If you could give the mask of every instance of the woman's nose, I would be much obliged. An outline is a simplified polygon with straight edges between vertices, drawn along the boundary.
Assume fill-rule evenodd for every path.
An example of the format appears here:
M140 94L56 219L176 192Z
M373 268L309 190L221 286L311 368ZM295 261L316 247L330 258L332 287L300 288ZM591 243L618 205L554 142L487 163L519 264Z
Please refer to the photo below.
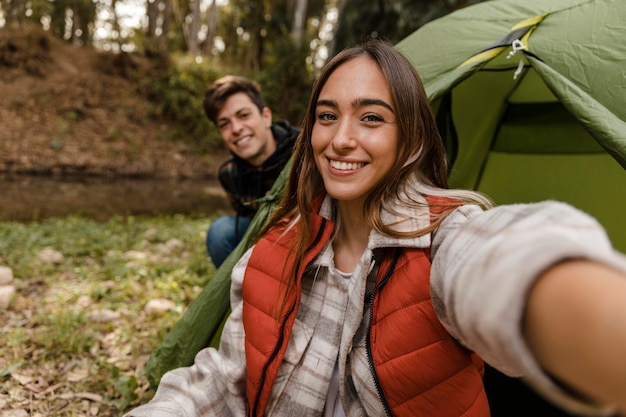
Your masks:
M332 140L332 145L336 150L354 148L356 145L356 132L351 122L347 119L340 122Z

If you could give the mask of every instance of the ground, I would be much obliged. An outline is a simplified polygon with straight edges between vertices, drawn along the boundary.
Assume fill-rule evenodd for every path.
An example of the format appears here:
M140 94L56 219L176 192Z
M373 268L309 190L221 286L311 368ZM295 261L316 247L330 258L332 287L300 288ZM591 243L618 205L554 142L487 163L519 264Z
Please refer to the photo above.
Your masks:
M185 178L212 176L215 172L215 162L223 159L223 151L199 152L191 142L178 139L173 123L155 118L155 104L137 92L136 75L149 76L155 72L155 63L144 58L128 54L114 54L67 44L39 28L20 29L0 28L0 173L113 176L151 176Z

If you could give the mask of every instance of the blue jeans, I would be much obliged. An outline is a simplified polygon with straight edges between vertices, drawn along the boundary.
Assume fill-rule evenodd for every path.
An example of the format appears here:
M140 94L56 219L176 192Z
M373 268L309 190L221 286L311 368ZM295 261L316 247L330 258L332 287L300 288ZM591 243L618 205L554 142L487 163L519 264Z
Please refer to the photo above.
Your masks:
M210 224L206 239L206 245L208 253L217 270L242 239L251 222L251 218L232 216L223 216L217 218Z

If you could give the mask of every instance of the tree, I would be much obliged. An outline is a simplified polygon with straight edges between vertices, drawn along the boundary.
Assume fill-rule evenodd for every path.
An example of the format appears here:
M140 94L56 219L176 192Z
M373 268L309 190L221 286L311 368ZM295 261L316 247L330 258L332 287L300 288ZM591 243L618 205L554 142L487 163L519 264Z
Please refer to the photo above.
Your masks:
M79 44L85 46L91 46L92 42L94 25L96 17L96 4L91 0L55 0L52 4L52 9L50 13L50 29L55 36L73 43Z
M345 6L340 8L341 12L337 29L335 33L335 39L333 48L330 52L331 57L335 51L360 42L366 37L374 35L395 43L401 40L429 21L449 13L453 11L485 0L425 0L421 1L405 0L380 0L370 3L370 7L364 8L359 0L345 0Z
M5 19L7 26L20 27L24 21L25 9L22 0L0 0L0 4L2 13L2 17Z
M170 21L170 0L146 0L146 12L148 24L146 30L146 34L145 49L148 55L168 55L168 46L167 39L169 31Z
M206 32L205 39L203 43L202 49L205 56L209 56L213 55L213 48L217 31L218 17L217 0L211 0L211 3L207 13L207 17Z
M296 0L296 5L294 9L293 16L293 23L291 33L292 39L295 45L298 46L302 43L302 40L305 27L306 15L307 4L308 4L307 0Z
M201 13L200 0L191 0L191 13L185 21L188 27L187 40L188 51L190 54L195 56L199 54L200 50L199 45L199 35L201 24Z

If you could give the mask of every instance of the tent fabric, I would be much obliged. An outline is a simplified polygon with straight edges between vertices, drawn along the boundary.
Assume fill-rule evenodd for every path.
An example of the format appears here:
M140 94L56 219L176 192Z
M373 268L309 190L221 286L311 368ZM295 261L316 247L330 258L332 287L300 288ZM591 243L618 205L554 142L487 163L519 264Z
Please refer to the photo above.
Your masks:
M450 184L454 187L476 189L489 195L498 203L528 202L551 198L570 202L600 219L618 248L626 252L626 231L620 218L626 211L626 50L626 3L622 0L492 0L467 7L428 23L396 45L411 60L422 77L445 142L450 161ZM287 180L288 166L283 171L240 244L224 263L149 358L145 373L154 388L167 370L192 364L196 353L205 346L217 344L223 323L229 313L229 286L232 267L249 247L273 211ZM507 59L518 36L524 47Z
M486 70L485 66L493 63L489 61L474 61L469 65L461 65L467 60L510 32L519 23L532 18L545 15L529 36L528 49L525 53L531 53L541 60L530 61L530 65L537 70L542 70L555 94L562 94L561 101L570 98L575 101L580 97L592 97L598 109L606 115L615 115L616 121L593 126L595 118L578 118L589 127L598 130L605 125L607 130L602 143L622 166L626 168L626 107L624 103L626 86L626 3L620 0L528 0L524 1L492 0L462 9L427 24L400 42L396 46L411 59L423 79L429 98L435 101L445 92L477 70ZM497 63L501 68L517 64L517 58ZM546 65L544 69L536 69L542 60Z
M491 0L470 6L428 23L396 45L412 62L420 74L440 126L449 157L451 186L478 190L486 193L499 204L519 203L550 199L566 201L595 216L604 225L616 248L626 252L626 228L622 227L621 215L626 212L626 30L626 3L622 0L522 0Z

